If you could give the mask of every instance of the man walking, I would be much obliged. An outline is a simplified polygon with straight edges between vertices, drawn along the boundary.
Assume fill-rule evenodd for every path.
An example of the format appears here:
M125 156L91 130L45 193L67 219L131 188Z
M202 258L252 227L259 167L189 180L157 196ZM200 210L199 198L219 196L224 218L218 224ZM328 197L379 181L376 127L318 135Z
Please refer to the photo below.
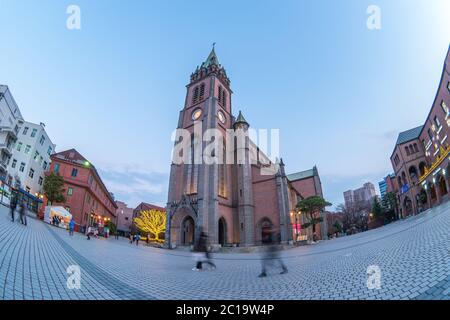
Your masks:
M69 223L69 235L72 236L73 236L74 232L75 223L73 218L72 218Z
M20 205L20 211L19 209L20 218L20 222L26 226L27 225L26 212L26 208L25 201L22 201Z
M271 231L270 236L270 244L266 246L263 255L261 262L262 266L262 271L259 277L267 277L266 270L267 266L270 265L274 266L278 262L282 270L280 274L285 274L289 271L286 266L283 262L281 258L279 253L280 249L278 245L280 241L280 234Z
M12 196L10 203L10 207L12 222L16 221L15 220L15 212L17 205L17 200L16 196Z
M194 254L194 255L196 259L196 266L191 270L195 271L199 271L202 270L202 267L204 263L208 264L212 270L216 269L216 265L211 261L211 257L208 248L208 237L206 233L205 232L201 232L200 236L194 248L195 253Z

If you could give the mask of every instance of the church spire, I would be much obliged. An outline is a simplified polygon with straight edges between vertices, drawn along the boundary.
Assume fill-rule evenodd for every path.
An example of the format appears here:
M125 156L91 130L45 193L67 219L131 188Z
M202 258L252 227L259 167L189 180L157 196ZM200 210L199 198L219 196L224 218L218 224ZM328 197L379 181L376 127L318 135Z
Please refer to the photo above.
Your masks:
M215 65L220 66L220 64L217 56L215 52L215 43L213 43L213 46L209 55L205 62L202 65L202 67L208 68L209 67L212 65Z

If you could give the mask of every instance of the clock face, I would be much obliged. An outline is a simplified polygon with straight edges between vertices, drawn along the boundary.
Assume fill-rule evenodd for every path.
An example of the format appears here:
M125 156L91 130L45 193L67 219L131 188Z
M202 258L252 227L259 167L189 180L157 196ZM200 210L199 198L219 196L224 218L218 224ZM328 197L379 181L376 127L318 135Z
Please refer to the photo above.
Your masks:
M226 118L223 112L222 111L218 111L218 115L219 121L223 124L225 124L226 120Z
M194 121L199 119L200 118L202 114L202 110L199 108L195 110L194 110L192 114L192 120L194 120Z

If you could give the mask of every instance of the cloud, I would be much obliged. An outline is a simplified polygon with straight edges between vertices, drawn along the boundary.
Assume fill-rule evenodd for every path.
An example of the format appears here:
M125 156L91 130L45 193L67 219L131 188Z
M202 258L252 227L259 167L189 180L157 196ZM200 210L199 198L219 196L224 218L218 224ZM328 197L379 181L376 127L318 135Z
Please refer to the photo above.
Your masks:
M103 164L97 168L101 176L103 181L110 192L114 193L115 199L126 202L130 207L135 207L142 202L146 202L162 206L166 206L169 174L161 171L132 164L110 164Z

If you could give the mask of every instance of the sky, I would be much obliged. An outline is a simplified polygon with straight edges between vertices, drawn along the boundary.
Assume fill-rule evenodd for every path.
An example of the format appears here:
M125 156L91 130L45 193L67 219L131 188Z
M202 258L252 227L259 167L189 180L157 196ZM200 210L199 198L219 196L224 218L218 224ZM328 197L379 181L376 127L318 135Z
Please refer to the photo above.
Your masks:
M143 201L166 205L172 145L171 135L177 124L179 112L183 107L189 76L210 52L212 43L216 41L216 52L230 79L233 92L233 114L241 110L253 129L280 129L280 151L288 174L318 166L325 198L336 206L343 201L342 191L358 188L366 181L376 184L392 171L390 159L398 133L422 124L433 102L441 75L444 59L450 43L450 1L374 0L304 0L189 1L48 0L35 1L15 0L0 0L0 83L8 85L26 120L45 123L47 132L60 151L74 147L95 165L109 190L132 207ZM67 7L75 4L81 9L81 30L67 29ZM380 10L381 29L372 30L367 27L369 5L376 5Z

